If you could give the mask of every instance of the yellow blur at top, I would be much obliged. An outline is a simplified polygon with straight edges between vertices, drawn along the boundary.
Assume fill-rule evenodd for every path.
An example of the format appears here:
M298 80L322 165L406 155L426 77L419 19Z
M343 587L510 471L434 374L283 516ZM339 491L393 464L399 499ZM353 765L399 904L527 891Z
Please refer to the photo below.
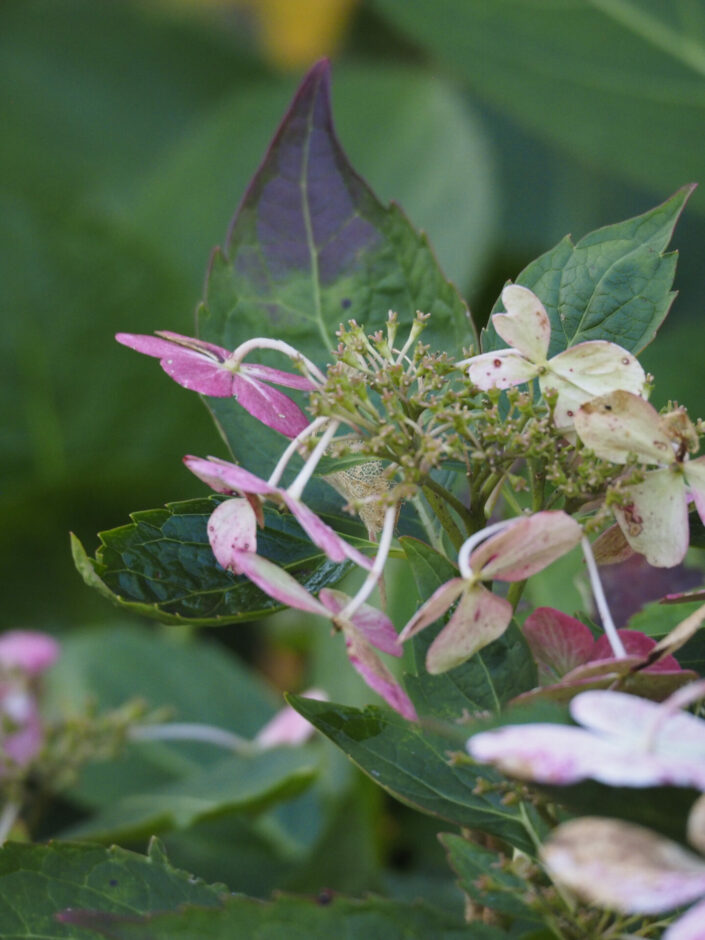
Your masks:
M337 49L357 0L171 0L171 4L184 6L194 9L238 7L247 9L256 18L263 54L275 65L284 69L295 69L308 65L320 57L333 54Z

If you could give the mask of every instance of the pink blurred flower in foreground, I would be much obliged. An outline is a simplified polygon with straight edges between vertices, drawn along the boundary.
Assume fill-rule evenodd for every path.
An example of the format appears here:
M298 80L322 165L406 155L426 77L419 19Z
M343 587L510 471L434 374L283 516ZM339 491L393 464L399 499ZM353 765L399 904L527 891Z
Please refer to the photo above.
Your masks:
M646 401L626 391L616 391L584 404L575 416L575 429L582 442L603 459L623 465L633 453L643 464L656 465L659 469L648 471L642 483L628 486L628 494L631 501L623 507L614 506L613 511L625 538L633 550L644 555L649 564L659 567L671 567L681 562L689 545L688 498L692 498L701 518L705 523L705 457L689 460L688 451L697 448L698 439L685 413L678 411L662 416Z
M245 410L262 423L292 439L308 425L308 419L297 405L287 396L271 387L272 384L305 391L312 391L317 386L310 378L261 365L242 362L242 348L233 352L208 342L168 331L160 331L156 336L116 333L117 341L141 353L158 358L164 371L179 384L186 388L211 397L234 397ZM305 358L282 342L282 350L304 362ZM257 348L272 348L276 341L262 341Z
M618 345L600 340L581 342L548 359L551 329L549 318L541 301L528 289L519 285L508 285L502 292L502 301L508 313L493 314L492 321L497 333L511 347L474 356L457 364L468 367L469 378L480 389L498 388L503 389L538 378L542 394L553 388L558 394L554 415L555 424L560 428L570 428L578 408L586 401L615 389L626 389L640 395L645 388L645 373L635 357Z
M314 726L294 709L290 705L286 705L273 716L260 730L255 737L253 742L258 749L264 750L280 746L296 747L304 743L311 737L315 730ZM327 701L328 697L324 691L313 688L302 693L304 697L320 701Z
M43 732L33 681L54 663L60 653L58 643L50 636L41 632L16 630L0 635L0 776L12 766L26 766L36 755L42 746Z
M298 498L286 489L275 486L237 465L212 457L205 459L189 455L183 459L187 468L218 493L239 493L242 498L230 500L220 504L211 515L208 525L209 540L216 558L223 567L237 573L241 573L238 563L240 552L256 552L256 524L260 497L270 498L286 506L313 542L334 562L349 560L368 570L372 564L370 560L341 537Z
M521 581L546 567L579 543L582 536L581 526L563 511L545 511L489 527L468 540L461 549L459 556L460 577L453 578L437 589L408 622L398 638L404 642L440 618L459 597L459 602L448 622L429 647L425 666L430 674L439 674L457 666L504 633L512 618L512 605L505 599L497 596L482 585L483 580ZM482 534L489 535L480 547L473 549Z
M482 763L491 763L510 776L545 784L568 785L586 779L593 779L610 785L641 787L668 785L691 787L705 791L705 720L678 709L703 693L703 682L696 682L679 690L664 702L659 704L622 692L597 690L580 693L570 703L571 717L583 727L575 727L542 723L515 725L477 734L469 739L467 748L472 757Z
M662 940L705 940L705 860L672 841L641 826L615 819L584 817L561 824L555 829L541 850L542 858L551 877L589 903L626 914L643 915L661 914L703 898L695 906L674 921L662 935ZM703 850L702 816L703 803L701 797L695 804L689 819L689 841Z

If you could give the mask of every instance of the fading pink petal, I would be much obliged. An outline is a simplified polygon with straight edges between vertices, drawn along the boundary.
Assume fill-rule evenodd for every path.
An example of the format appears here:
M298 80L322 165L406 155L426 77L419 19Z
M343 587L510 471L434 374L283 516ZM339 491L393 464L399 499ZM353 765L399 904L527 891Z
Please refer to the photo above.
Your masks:
M669 926L662 936L662 940L705 940L705 899L692 907L689 911L680 917Z
M494 315L491 320L499 336L533 362L542 363L547 356L551 332L550 321L543 305L533 292L522 286L514 284L506 286L503 290L501 297L507 313Z
M514 349L503 349L495 352L487 353L473 357L467 361L468 375L473 384L479 389L484 390L495 388L502 390L527 382L538 375L538 367Z
M294 709L289 704L275 714L257 734L253 741L257 746L263 749L285 746L295 747L302 744L311 737L315 730L314 726ZM319 701L328 701L328 696L320 689L311 689L303 693L305 697Z
M634 551L644 555L648 563L655 567L673 567L682 561L689 545L689 530L686 491L682 475L667 468L648 472L643 482L629 487L628 492L631 501L622 507L614 506L613 511L625 538Z
M456 609L448 622L429 647L426 659L426 668L430 674L440 674L466 661L478 651L503 634L511 621L512 613L512 606L506 599L498 597L479 584L464 593Z
M367 685L380 695L393 709L410 721L419 720L415 709L409 698L388 669L384 665L363 636L354 628L344 629L347 654L352 665L361 676Z
M588 341L571 347L550 360L547 372L540 377L539 384L543 392L552 387L559 393L554 413L554 419L558 427L570 427L579 408L591 399L618 390L625 390L639 396L643 393L645 385L645 372L635 357L618 345L604 341Z
M538 667L540 678L544 681L552 681L563 676L572 669L588 660L594 649L595 641L588 627L575 618L550 607L539 607L527 618L523 626L523 633Z
M342 562L349 559L359 566L368 570L372 568L373 562L352 546L314 513L311 509L299 500L290 496L286 491L281 491L284 501L301 526L314 543L318 547L334 562Z
M384 613L366 604L362 604L350 620L370 644L382 651L397 657L402 657L403 650L392 622ZM319 592L319 599L333 615L337 615L346 606L350 599L345 593L333 589L325 588Z
M328 617L328 610L290 575L283 569L264 558L255 554L247 552L235 552L234 559L241 573L254 583L264 592L274 599L287 606Z
M315 383L302 375L288 372L255 363L242 363L239 370L243 375L247 375L254 379L277 385L305 391L312 391L317 387Z
M699 515L705 525L705 457L687 461L683 464L683 468L688 488L692 497Z
M653 914L664 912L688 903L705 893L705 864L700 858L674 842L645 828L619 820L594 817L582 817L562 824L551 835L542 850L542 856L551 876L560 883L567 886L588 902L626 913Z
M188 469L217 492L230 494L234 492L267 495L278 493L277 489L244 468L235 464L213 457L206 459L188 455L182 459Z
M467 750L478 761L492 764L510 776L545 784L568 785L586 779L592 779L615 786L645 787L664 782L664 770L657 758L637 750L625 752L624 741L602 738L583 728L538 723L502 727L496 730L475 735L468 741Z
M275 389L242 373L236 373L233 377L233 394L240 405L258 421L290 438L294 438L308 426L309 422L300 408L287 396Z
M543 569L577 545L582 537L582 529L576 521L562 511L543 511L519 520L501 532L489 538L471 554L469 561L472 570L484 579L499 579L505 581L520 581Z
M256 552L257 543L257 522L255 513L247 499L241 498L232 498L218 505L209 518L207 529L209 541L215 558L222 567L236 574L241 573L237 560L240 553Z
M654 639L639 631L628 629L618 629L617 632L622 641L626 653L631 656L636 656L644 659L657 645ZM614 659L614 654L606 635L602 635L594 643L594 647L587 661ZM643 670L645 672L667 672L678 671L682 668L673 656L667 656Z
M585 445L591 449L601 458L619 464L627 461L629 454L634 453L643 462L649 464L669 464L675 462L675 456L666 425L654 407L637 395L627 391L619 390L584 403L574 417L575 430Z
M450 580L436 589L427 601L422 604L400 633L398 638L400 642L404 642L441 617L448 609L467 586L465 579L458 577Z
M210 352L155 337L120 333L115 336L118 342L145 354L157 357L164 371L179 384L186 388L211 397L230 397L233 392L233 375L219 358ZM192 339L191 344L199 342ZM176 337L180 334L169 334Z
M17 669L30 676L35 676L49 668L57 659L60 653L60 646L54 638L44 632L25 630L11 630L0 635L0 667L11 669Z

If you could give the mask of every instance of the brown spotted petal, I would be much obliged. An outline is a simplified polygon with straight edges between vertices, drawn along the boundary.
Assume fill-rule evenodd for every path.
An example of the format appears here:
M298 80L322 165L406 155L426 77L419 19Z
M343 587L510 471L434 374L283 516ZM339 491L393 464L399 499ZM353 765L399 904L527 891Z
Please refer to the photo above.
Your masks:
M465 592L448 622L430 646L426 657L426 668L430 674L440 674L464 662L481 649L503 634L511 621L512 607L508 601L493 594L478 583Z

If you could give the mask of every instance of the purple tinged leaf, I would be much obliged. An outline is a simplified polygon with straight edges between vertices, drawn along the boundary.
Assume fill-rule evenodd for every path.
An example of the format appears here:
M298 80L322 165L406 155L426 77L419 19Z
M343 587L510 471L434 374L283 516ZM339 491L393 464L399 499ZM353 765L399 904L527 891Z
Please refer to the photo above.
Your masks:
M448 622L429 647L426 659L426 667L429 673L433 675L442 673L464 662L481 649L503 634L509 625L512 615L512 606L506 599L498 597L479 584L464 592L456 609Z
M542 570L578 544L582 537L582 529L576 521L562 511L543 511L520 519L503 531L489 538L470 555L469 564L473 571L484 580L497 579L510 582L522 580Z
M349 559L359 566L367 570L371 569L373 562L347 542L302 502L290 496L284 489L281 493L287 506L304 530L315 544L334 562L341 562Z
M655 640L640 631L623 628L616 630L628 655L637 657L642 660L646 659L655 648L657 644ZM606 661L614 657L607 635L602 635L594 643L593 649L587 661ZM646 667L643 672L676 672L682 669L674 657L669 655Z
M402 657L403 650L392 621L382 612L364 603L351 618L352 625L358 629L368 642L381 651L397 657ZM335 617L346 606L350 599L344 592L326 588L319 593L319 599Z
M404 642L441 617L454 602L467 586L465 579L458 577L450 580L438 588L425 603L421 605L414 615L409 621L399 635L399 641Z
M359 633L357 629L343 626L347 654L352 665L362 677L366 684L376 692L396 711L408 720L417 721L418 717L411 701L391 673L381 661L365 638Z
M209 518L207 529L209 541L216 559L222 567L236 574L242 573L237 563L239 554L255 552L257 545L256 537L257 521L255 513L247 498L232 498L218 505Z
M578 620L553 608L541 607L533 611L524 623L522 631L537 665L542 684L554 681L589 659L594 649L595 641L589 628Z
M255 554L247 552L234 552L235 561L240 571L263 591L284 605L308 612L328 617L328 610L290 575L283 569L264 558Z
M619 820L590 817L584 817L561 824L552 834L542 850L543 859L552 877L578 894L583 900L625 913L650 914L665 912L690 902L705 894L705 862L676 843L643 827ZM675 923L663 937L672 939L689 935L679 933ZM691 938L703 938L702 928L700 933L690 934Z

